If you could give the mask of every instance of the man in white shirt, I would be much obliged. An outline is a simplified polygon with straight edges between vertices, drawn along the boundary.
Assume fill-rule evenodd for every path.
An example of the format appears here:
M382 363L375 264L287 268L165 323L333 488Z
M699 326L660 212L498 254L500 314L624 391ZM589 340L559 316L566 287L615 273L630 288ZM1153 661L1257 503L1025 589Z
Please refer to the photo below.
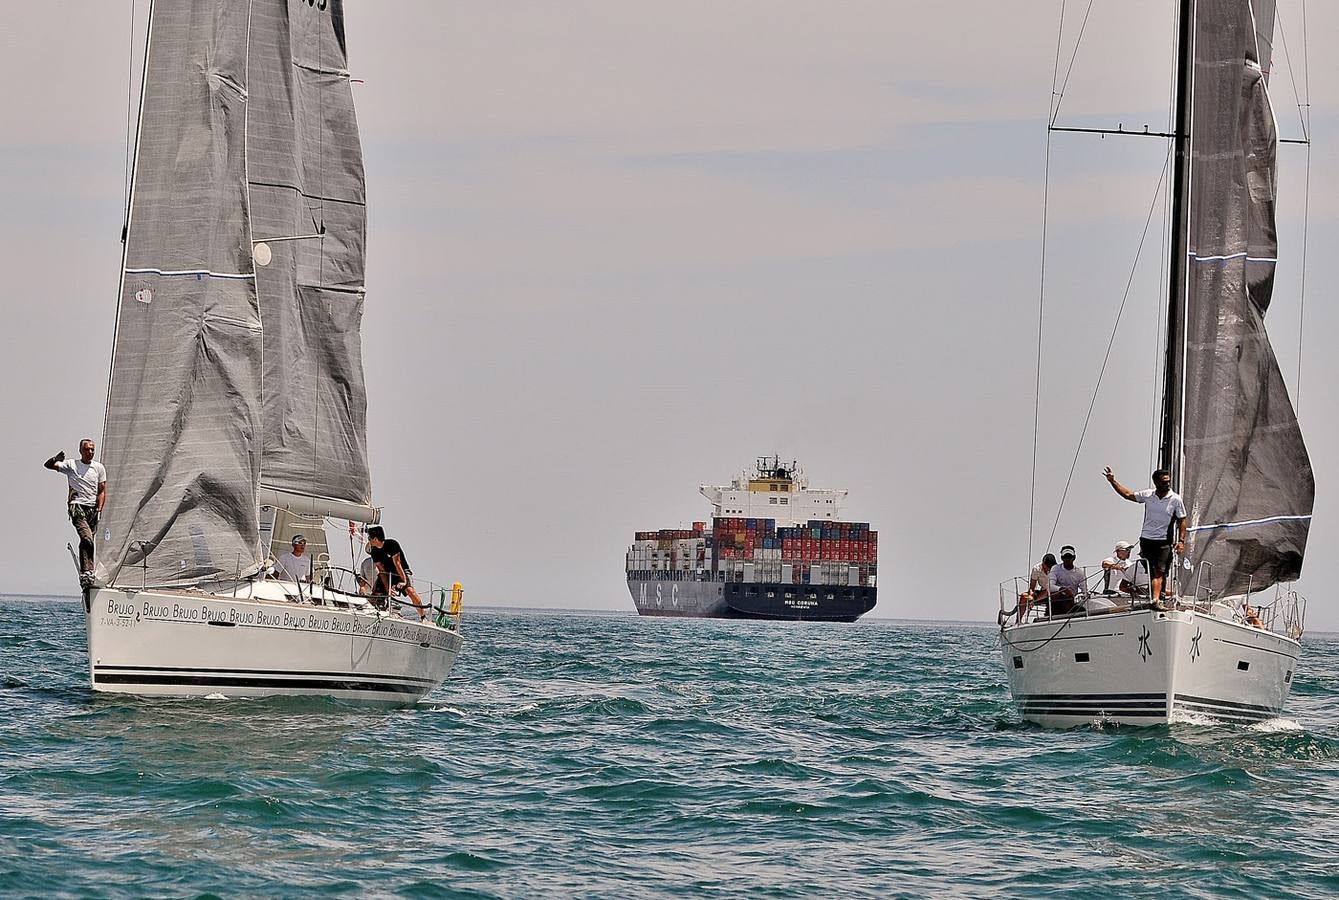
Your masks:
M80 460L67 460L63 450L45 462L44 467L65 474L68 483L67 512L79 537L80 575L81 586L86 588L92 586L96 534L99 516L106 499L106 470L100 462L94 461L95 445L93 440L86 438L80 442Z
M1135 576L1135 562L1129 558L1133 545L1124 541L1119 541L1115 546L1112 557L1103 560L1102 567L1106 572L1106 592L1111 593L1133 593Z
M277 560L274 574L276 579L295 582L310 583L312 578L312 559L305 554L306 546L305 536L298 534L292 538L292 551L284 554Z
M1173 554L1180 556L1183 552L1188 530L1187 514L1183 499L1171 489L1171 474L1162 468L1151 473L1155 488L1134 492L1119 484L1109 466L1104 469L1104 475L1117 493L1127 500L1144 504L1144 521L1140 536L1140 556L1147 561L1150 571L1151 598L1155 604L1160 603L1164 578L1171 569ZM1174 577L1168 591L1168 596L1174 596ZM1178 537L1174 543L1172 539L1173 528L1178 529Z

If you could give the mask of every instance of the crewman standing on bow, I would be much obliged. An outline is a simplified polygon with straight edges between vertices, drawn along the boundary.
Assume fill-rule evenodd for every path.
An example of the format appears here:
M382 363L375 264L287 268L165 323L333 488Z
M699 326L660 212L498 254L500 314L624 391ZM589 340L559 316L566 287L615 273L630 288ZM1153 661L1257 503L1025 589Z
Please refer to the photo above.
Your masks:
M1148 563L1150 570L1151 600L1156 604L1161 600L1164 578L1170 570L1174 553L1177 557L1183 553L1188 531L1187 512L1183 501L1179 494L1171 490L1171 475L1167 470L1159 469L1152 473L1153 488L1134 492L1124 487L1115 478L1110 466L1104 468L1103 474L1116 492L1126 499L1144 505L1144 521L1140 536L1140 555ZM1175 596L1174 577L1167 596ZM1178 538L1173 543L1172 534L1179 522Z
M67 512L79 538L80 585L86 588L92 586L96 534L99 516L106 499L106 470L102 464L93 459L96 448L93 439L85 438L79 443L80 459L67 461L63 449L44 463L45 468L59 472L68 478Z

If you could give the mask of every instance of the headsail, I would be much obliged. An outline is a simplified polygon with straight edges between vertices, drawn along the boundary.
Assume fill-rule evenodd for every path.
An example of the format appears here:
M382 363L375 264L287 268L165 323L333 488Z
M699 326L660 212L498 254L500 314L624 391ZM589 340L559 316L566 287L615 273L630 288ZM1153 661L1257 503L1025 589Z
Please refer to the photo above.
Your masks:
M1191 539L1186 553L1207 586L1220 593L1238 593L1294 579L1300 574L1315 490L1310 463L1283 379L1262 321L1271 300L1277 247L1275 223L1277 133L1260 59L1272 28L1273 2L1245 0L1199 0L1196 21L1186 328L1183 494L1190 513ZM1193 588L1192 576L1183 574L1183 591Z
M262 560L255 503L260 459L261 327L253 274L245 172L246 6L209 0L183 0L152 5L143 102L102 452L108 470L109 496L97 542L99 581L157 585L182 585L257 571Z
M366 400L359 333L363 309L365 222L364 172L348 74L342 0L253 0L252 9L248 135L248 172L254 240L265 241L272 260L256 268L264 341L261 483L268 495L320 498L366 507L372 501L366 446Z

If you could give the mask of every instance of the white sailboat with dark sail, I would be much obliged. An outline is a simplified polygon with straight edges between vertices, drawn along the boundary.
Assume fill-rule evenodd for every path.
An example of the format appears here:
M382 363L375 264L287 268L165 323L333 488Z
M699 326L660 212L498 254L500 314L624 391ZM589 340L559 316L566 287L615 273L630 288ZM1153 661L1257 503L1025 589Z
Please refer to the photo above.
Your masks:
M94 690L159 695L325 695L354 700L412 702L442 684L461 647L458 601L448 610L448 592L419 581L418 592L435 605L433 618L396 615L397 599L360 594L354 573L319 558L312 584L266 578L273 545L291 536L299 519L319 528L327 520L376 523L367 458L366 402L359 332L364 302L365 201L363 164L353 106L341 0L180 0L151 4L103 445L110 491L98 533L96 578L85 590L91 683Z
M1049 599L1018 603L1027 579L1012 579L1001 586L1001 651L1011 690L1023 718L1050 726L1068 726L1096 720L1141 725L1200 718L1245 724L1277 717L1287 699L1300 654L1306 602L1289 586L1300 575L1315 487L1297 419L1265 329L1277 255L1275 217L1277 130L1266 88L1275 13L1274 0L1179 0L1176 108L1173 141L1170 288L1159 466L1169 471L1189 513L1185 557L1174 562L1169 595L1156 604L1140 589L1096 603L1063 612Z

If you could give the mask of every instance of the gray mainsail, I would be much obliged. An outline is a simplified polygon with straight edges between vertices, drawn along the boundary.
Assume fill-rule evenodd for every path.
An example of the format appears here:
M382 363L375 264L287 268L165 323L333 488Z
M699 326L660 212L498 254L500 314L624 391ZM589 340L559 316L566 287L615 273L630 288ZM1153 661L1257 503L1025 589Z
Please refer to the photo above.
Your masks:
M97 577L101 583L183 585L257 571L264 557L258 535L256 495L260 464L261 326L253 273L245 169L247 6L223 0L180 0L152 5L143 100L114 345L102 455L108 471L109 495L99 533Z
M341 0L253 0L249 68L248 168L253 238L267 243L273 259L255 268L264 332L262 495L287 494L367 505L372 501L366 444L366 400L360 342L364 279L365 193L363 165L349 81Z
M1300 574L1315 492L1311 466L1289 396L1263 324L1272 294L1277 246L1275 222L1277 132L1260 60L1272 28L1273 1L1257 2L1255 17L1249 0L1199 0L1195 29L1191 183L1188 219L1190 254L1187 279L1182 491L1190 514L1191 532L1187 555L1199 576L1183 572L1183 590L1191 589L1197 576L1217 593L1239 593L1294 579Z

